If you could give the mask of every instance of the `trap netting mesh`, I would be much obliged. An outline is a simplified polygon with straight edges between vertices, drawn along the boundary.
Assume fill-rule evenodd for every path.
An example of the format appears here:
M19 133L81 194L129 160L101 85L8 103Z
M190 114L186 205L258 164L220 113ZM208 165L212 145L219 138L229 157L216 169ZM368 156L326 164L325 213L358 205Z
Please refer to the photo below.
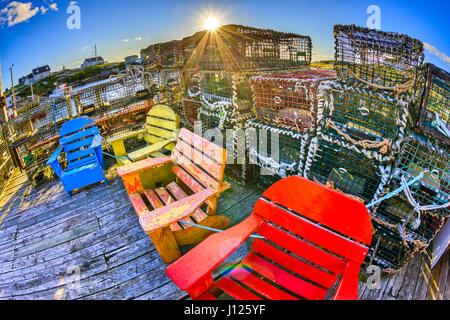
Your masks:
M449 152L433 144L424 137L412 133L402 146L402 150L397 160L391 181L393 184L400 185L404 184L403 181L408 181L422 174L422 178L416 183L409 187L411 197L409 202L411 202L414 208L416 203L422 207L424 211L428 209L427 213L436 216L448 216L450 212L450 157Z
M182 41L174 40L168 42L153 44L146 48L142 50L142 55L144 65L170 67L183 66L184 62L183 46Z
M373 199L378 197L384 190L385 186L389 179L391 170L391 166L378 163L377 161L368 159L364 154L339 146L332 137L323 136L312 138L309 147L309 152L304 167L303 176L307 178L354 197L366 204L370 203Z
M300 133L290 130L282 129L253 120L249 120L245 123L249 162L263 169L261 173L254 175L259 178L268 179L274 182L277 180L290 175L302 173L310 136L306 133Z
M303 65L309 65L311 61L311 39L307 36L248 27L239 25L226 25L218 28L214 31L202 31L197 33L191 37L184 39L185 45L184 51L189 57L186 64L188 67L199 66L203 70L232 70L236 71L254 69L289 67Z
M323 82L336 79L335 72L324 70L304 70L293 73L277 74L267 74L256 76L251 78L251 85L253 102L254 108L257 113L259 121L272 125L300 132L306 132L315 130L315 121L317 112L318 92L319 85Z
M372 243L365 261L367 263L372 263L379 266L383 272L391 274L398 272L405 264L411 260L415 252L415 248L404 244L403 240L398 233L383 225L372 220L374 232Z
M448 72L429 63L427 66L426 87L421 106L419 124L420 128L429 136L447 145L450 145L450 87L449 82L450 76Z
M198 111L202 104L200 100L192 98L183 98L182 100L183 112L184 117L189 126L192 128L194 127L194 122L199 120L198 119Z
M318 134L323 134L334 138L342 146L365 154L368 158L377 160L381 162L391 162L400 149L400 143L405 134L408 118L408 103L395 98L368 90L352 87L336 82L328 82L329 88L323 91L321 107L324 108L318 112Z
M334 25L335 47L335 69L338 74L338 80L357 82L361 85L374 89L385 90L392 94L400 94L412 97L422 92L418 80L424 58L422 42L405 35L392 32L387 32L351 25Z
M14 167L12 159L9 153L8 146L6 141L3 136L1 132L0 133L0 195L1 195L10 177L14 171Z

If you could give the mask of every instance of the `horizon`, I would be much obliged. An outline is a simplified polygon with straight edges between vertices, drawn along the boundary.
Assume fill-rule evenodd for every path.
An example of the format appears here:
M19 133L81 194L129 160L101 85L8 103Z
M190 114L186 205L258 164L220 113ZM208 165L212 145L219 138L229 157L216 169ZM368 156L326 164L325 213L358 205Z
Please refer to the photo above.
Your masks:
M9 1L1 0L0 5L0 58L3 89L10 88L11 82L9 68L13 63L14 84L18 85L18 79L30 73L34 68L49 65L52 72L62 71L63 65L67 69L79 68L85 59L94 56L94 45L97 45L97 56L101 56L107 63L123 62L125 57L132 55L140 55L140 50L146 48L151 44L181 39L204 29L203 22L210 16L217 17L220 25L236 24L259 28L307 35L311 37L313 46L313 61L334 60L333 24L355 24L365 27L368 17L367 8L373 4L379 6L381 15L381 30L402 33L422 41L424 45L425 61L432 63L445 70L449 70L450 59L446 53L450 51L445 30L449 30L449 24L446 14L449 4L436 1L420 2L416 0L392 3L385 1L370 2L366 1L342 1L338 3L328 0L322 0L311 3L291 0L274 2L266 0L248 0L244 1L230 0L213 1L199 0L174 0L163 3L142 0L124 1L113 1L99 0L90 2L86 0L72 1L38 0ZM71 4L80 7L80 29L68 29L67 22L73 12L67 11Z

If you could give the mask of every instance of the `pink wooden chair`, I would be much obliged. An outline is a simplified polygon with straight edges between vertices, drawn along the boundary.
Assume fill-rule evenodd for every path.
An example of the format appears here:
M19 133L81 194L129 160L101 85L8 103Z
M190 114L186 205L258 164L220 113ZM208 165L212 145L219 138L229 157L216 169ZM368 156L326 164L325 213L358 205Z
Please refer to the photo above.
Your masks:
M337 288L333 299L357 299L358 279L360 267L367 254L372 237L372 228L370 216L365 206L358 201L299 176L290 176L279 181L267 189L256 203L253 213L241 223L222 232L211 235L167 268L166 273L182 290L187 291L193 299L215 299L224 292L236 299L254 300L263 298L270 299L324 299L331 287ZM225 275L215 282L212 277L212 271L228 257L254 232L264 237L253 240L250 252Z

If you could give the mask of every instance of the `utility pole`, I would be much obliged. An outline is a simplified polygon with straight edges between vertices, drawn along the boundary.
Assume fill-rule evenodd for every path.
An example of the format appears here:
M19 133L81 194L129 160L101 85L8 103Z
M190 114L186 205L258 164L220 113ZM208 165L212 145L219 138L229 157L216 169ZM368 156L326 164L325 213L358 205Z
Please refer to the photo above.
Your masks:
M14 108L13 109L14 117L16 117L17 116L16 101L14 88L13 75L12 69L14 66L14 64L12 64L10 68L11 82L11 86L13 101Z
M0 122L3 123L7 122L8 121L6 105L6 98L3 94L2 82L1 77L1 64L0 66L0 110Z

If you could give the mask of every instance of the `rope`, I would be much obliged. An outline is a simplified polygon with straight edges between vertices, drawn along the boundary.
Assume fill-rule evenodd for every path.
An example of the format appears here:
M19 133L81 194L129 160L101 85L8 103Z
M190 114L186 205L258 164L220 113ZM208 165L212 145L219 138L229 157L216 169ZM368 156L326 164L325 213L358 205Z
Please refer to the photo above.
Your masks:
M213 228L208 227L197 224L190 223L185 221L178 221L181 223L204 229L216 232L220 232L224 231L224 230ZM263 236L257 235L250 235L250 237L254 238L265 239Z
M364 149L371 148L380 148L380 153L382 154L386 154L386 153L391 146L391 142L388 138L380 142L375 142L370 140L364 139L366 140L356 140L351 137L338 128L338 127L331 119L327 119L326 122L325 128L331 127L336 130L339 134L355 145L359 145L360 146Z
M103 151L102 152L102 153L113 158L120 159L127 159L131 161L132 161L131 159L126 156L115 156L107 153Z
M447 127L441 120L439 116L439 113L436 112L435 116L436 118L431 124L431 126L435 128L444 135L448 138L450 138L450 131Z
M397 85L393 87L381 86L363 79L360 77L350 69L347 67L345 71L355 78L359 81L368 85L376 88L382 90L395 91L396 95L397 98L400 93L407 92L414 85L415 79L415 78L408 81L402 84Z

